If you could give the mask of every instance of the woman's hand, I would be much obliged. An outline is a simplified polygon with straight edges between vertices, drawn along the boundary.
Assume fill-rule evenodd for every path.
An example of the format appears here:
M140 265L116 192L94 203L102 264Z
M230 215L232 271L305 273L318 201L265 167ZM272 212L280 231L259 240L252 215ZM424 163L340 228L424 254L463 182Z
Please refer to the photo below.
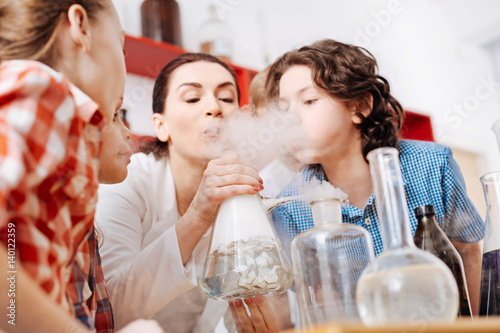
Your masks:
M244 300L250 312L250 317L248 314L241 300L231 301L230 300L229 305L235 324L238 333L256 333L279 332L278 324L273 312L267 300L260 296L253 298L247 298Z
M224 200L237 195L250 194L255 194L263 189L262 180L255 169L244 163L240 157L235 153L231 152L217 159L210 161L204 173L202 181L196 194L191 204L190 208L195 210L200 220L210 225L215 221L218 207Z
M195 196L186 212L176 224L176 231L182 263L185 265L199 241L206 232L213 224L216 218L219 205L226 199L236 195L251 194L255 194L263 189L262 180L255 169L242 162L240 157L234 153L228 153L220 158L210 161L205 171L201 182Z

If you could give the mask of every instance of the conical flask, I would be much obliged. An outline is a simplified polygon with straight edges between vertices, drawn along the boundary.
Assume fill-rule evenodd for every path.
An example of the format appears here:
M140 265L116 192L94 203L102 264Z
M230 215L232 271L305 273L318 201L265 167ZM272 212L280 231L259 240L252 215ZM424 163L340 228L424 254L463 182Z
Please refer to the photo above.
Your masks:
M458 316L462 318L472 318L470 307L469 295L466 280L462 259L460 255L446 235L438 225L435 219L435 210L433 205L424 205L415 208L415 215L418 221L417 228L413 239L416 246L421 249L430 252L443 261L453 273L459 289L459 307Z
M479 314L483 316L500 316L500 172L494 172L484 175L481 179L487 207L485 226L484 252L483 256L481 280L479 308Z
M270 221L259 194L235 196L225 200L221 205L212 232L210 246L199 284L204 292L210 297L220 300L234 300L248 297L276 295L284 292L290 288L293 282L291 265Z
M371 174L375 195L375 203L380 222L380 226L384 247L382 254L369 264L360 277L357 289L357 303L360 316L365 324L369 326L392 324L411 324L435 322L451 322L456 319L458 308L458 288L450 269L440 260L432 254L416 248L411 235L408 211L398 157L398 152L396 148L379 148L370 152L367 157L369 161Z
M303 328L331 321L342 322L351 321L359 319L356 303L356 284L361 273L366 266L374 257L374 253L371 236L366 229L352 224L342 224L341 201L335 198L328 198L311 202L314 222L314 227L301 233L294 238L291 245L291 253L299 313L299 319L300 327Z

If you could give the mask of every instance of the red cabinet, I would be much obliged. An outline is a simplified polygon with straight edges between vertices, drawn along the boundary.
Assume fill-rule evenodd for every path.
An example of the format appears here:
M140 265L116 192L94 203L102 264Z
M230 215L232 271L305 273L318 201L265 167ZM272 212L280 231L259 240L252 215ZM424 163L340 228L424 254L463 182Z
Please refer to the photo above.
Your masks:
M152 78L156 78L159 73L165 65L179 55L188 52L177 46L157 41L143 37L138 37L126 36L125 43L126 60L127 72L134 74ZM250 82L257 72L255 71L231 64L229 64L236 72L241 92L241 105L248 104L249 98L248 94Z
M400 137L405 139L409 139L427 141L434 141L434 138L432 128L431 119L429 116L420 114L415 112L405 111L405 118L402 127L400 131Z

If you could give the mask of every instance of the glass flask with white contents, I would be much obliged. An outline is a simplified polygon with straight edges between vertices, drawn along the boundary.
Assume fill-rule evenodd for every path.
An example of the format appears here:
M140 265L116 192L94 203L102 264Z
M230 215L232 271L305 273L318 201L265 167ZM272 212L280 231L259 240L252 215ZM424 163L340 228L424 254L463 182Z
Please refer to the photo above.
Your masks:
M260 194L236 196L225 200L221 205L212 232L210 246L199 284L202 289L208 296L216 299L229 301L248 297L277 295L283 293L291 287L293 281L291 266L283 247L269 219Z
M444 263L433 255L416 247L411 236L409 216L398 156L398 150L394 148L380 148L369 152L368 157L375 196L375 203L379 218L384 249L380 256L367 265L359 280L357 288L357 303L360 316L367 326L394 324L409 324L437 322L452 322L456 319L459 303L458 288L452 273Z
M342 223L341 200L336 198L328 198L311 202L311 208L313 213L314 227L301 233L294 238L291 245L291 253L299 313L300 328L304 328L332 321L341 322L355 321L359 319L356 303L356 286L361 273L368 263L374 258L374 254L371 236L367 230L359 226L347 223Z

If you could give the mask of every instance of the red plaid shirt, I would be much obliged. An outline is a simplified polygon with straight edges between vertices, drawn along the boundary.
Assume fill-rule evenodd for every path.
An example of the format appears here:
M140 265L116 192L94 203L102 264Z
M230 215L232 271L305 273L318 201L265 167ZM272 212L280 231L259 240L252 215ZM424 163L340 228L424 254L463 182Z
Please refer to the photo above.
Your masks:
M70 282L69 294L74 306L76 317L91 329L95 329L97 333L112 333L114 330L114 324L109 296L106 286L99 253L99 240L93 227L85 243L84 242L77 255L76 260L73 266L73 276Z
M21 60L1 62L0 67L0 241L10 249L8 241L7 227L15 224L15 237L16 265L21 266L46 292L49 298L73 314L73 304L77 302L73 297L80 292L73 289L82 287L75 283L75 263L87 274L83 267L90 267L89 261L96 257L79 255L80 260L76 261L78 250L93 254L95 247L89 251L89 239L93 234L93 218L97 197L97 164L101 145L100 132L103 122L97 104L63 77L63 75L38 62ZM98 292L89 305L88 316L93 317L100 296L108 297ZM110 308L108 315L112 324L112 316ZM18 268L10 266L13 271Z

